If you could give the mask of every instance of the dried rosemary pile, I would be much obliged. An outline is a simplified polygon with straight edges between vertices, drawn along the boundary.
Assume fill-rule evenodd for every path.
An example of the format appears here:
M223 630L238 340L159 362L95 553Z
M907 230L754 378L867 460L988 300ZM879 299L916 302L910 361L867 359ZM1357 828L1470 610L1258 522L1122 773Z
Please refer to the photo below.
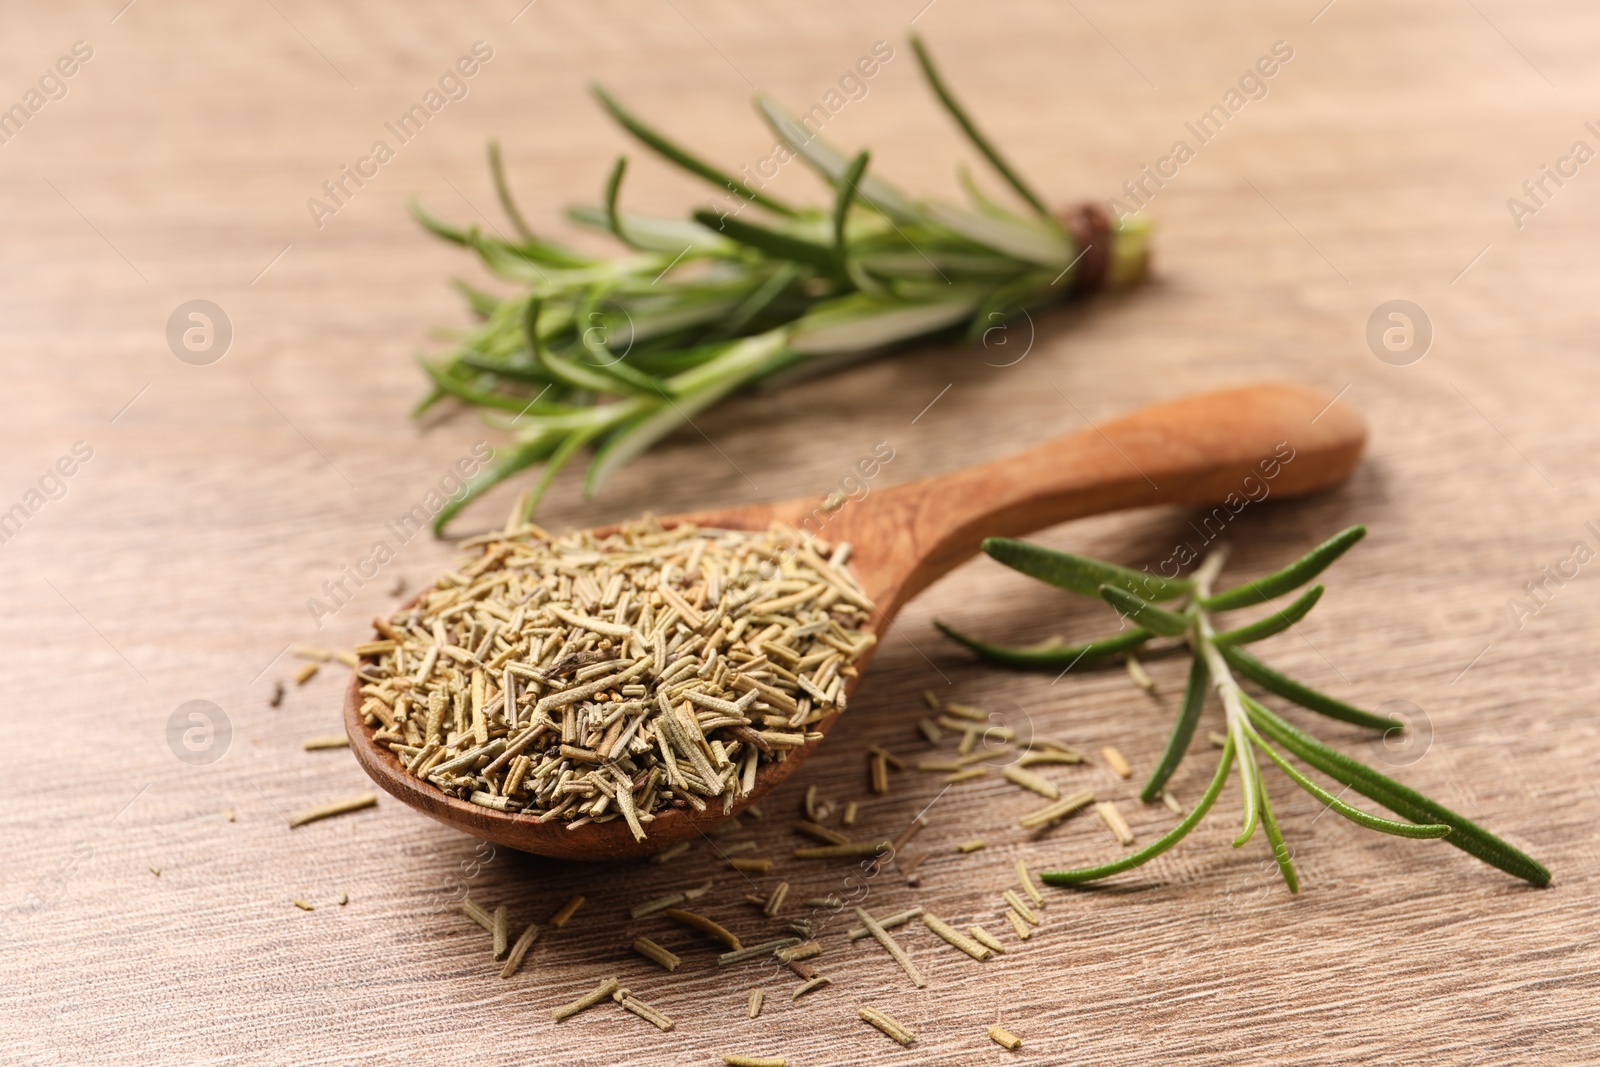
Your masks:
M1136 284L1147 270L1148 228L1140 218L1111 220L1093 204L1054 214L983 134L948 89L920 41L912 40L917 59L939 102L1015 196L1009 205L996 201L962 170L969 205L917 200L868 171L869 153L846 154L821 140L812 113L797 119L770 97L758 93L755 107L778 140L777 163L803 159L831 190L831 204L797 207L771 194L764 180L743 181L667 138L597 87L596 97L612 118L644 146L730 197L725 207L678 220L623 211L619 202L626 157L616 160L599 205L571 209L571 221L614 237L628 252L608 260L535 236L512 199L495 144L488 153L494 183L512 235L455 227L413 205L413 213L430 232L473 251L490 273L523 289L507 298L458 282L478 322L446 356L422 362L433 386L417 413L448 397L484 410L515 434L515 442L435 517L436 533L471 499L531 466L544 468L523 515L529 520L555 474L581 450L593 448L584 491L591 496L609 474L735 391L783 372L785 379L828 370L914 338L963 334L975 342L1019 314L1078 295Z
M464 543L479 553L424 592L415 607L374 623L384 639L359 647L365 720L411 773L473 804L578 824L623 818L639 840L657 811L721 802L724 812L753 787L757 768L820 736L806 728L847 704L844 689L856 659L877 640L862 628L873 607L846 568L849 545L832 546L781 526L759 533L660 526L648 517L601 538L586 530L556 537L531 524Z

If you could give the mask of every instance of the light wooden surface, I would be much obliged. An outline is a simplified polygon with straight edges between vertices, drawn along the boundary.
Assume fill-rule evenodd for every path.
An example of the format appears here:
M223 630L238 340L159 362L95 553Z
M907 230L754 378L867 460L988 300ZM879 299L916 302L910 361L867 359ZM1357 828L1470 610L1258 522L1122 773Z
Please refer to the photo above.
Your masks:
M440 7L111 3L14 6L0 17L0 105L9 106L79 39L95 54L0 152L0 317L7 384L0 428L0 511L82 440L94 455L0 550L0 661L8 758L0 794L0 1059L9 1062L716 1064L722 1052L786 1052L791 1064L898 1063L1587 1063L1596 1060L1595 595L1589 564L1517 628L1506 603L1594 534L1596 266L1600 179L1584 166L1517 229L1505 200L1592 134L1600 22L1586 6L1501 4L1050 5L600 4L511 0ZM628 905L715 878L700 906L754 938L766 931L709 845L667 866L580 867L487 850L395 804L289 832L288 813L369 787L347 752L301 752L301 739L337 731L342 672L328 670L269 708L288 642L352 643L401 577L413 588L450 559L450 547L416 539L319 632L305 607L488 432L463 415L418 428L406 421L430 327L463 321L446 277L471 269L404 216L411 193L455 220L492 209L481 146L498 134L533 222L556 229L559 205L592 198L614 153L632 153L639 205L678 209L705 193L624 143L584 95L594 77L719 161L758 161L771 145L745 104L753 84L807 108L881 38L898 53L826 130L914 190L951 193L964 148L920 85L904 40L914 15L961 92L1036 183L1063 201L1114 196L1281 39L1295 56L1155 198L1157 281L1128 297L1045 317L1002 352L932 347L718 410L586 503L563 481L545 517L557 526L825 493L880 440L895 448L879 487L994 457L1156 399L1271 376L1338 393L1373 426L1368 458L1347 490L1298 504L1250 506L1231 524L1232 575L1273 567L1355 520L1373 533L1336 571L1322 607L1263 653L1305 679L1366 706L1411 701L1425 741L1395 753L1356 730L1316 723L1322 736L1475 817L1549 864L1556 884L1534 891L1444 845L1377 838L1271 780L1306 890L1285 893L1259 840L1234 853L1235 793L1189 841L1144 871L1089 892L1054 891L1035 937L983 966L910 927L902 938L930 980L917 992L879 949L828 923L818 968L834 985L790 1004L794 975L715 967L711 950L660 919L627 922ZM941 794L937 777L902 772L888 797L868 797L862 747L872 741L914 758L920 690L991 707L1093 751L1115 743L1143 774L1158 755L1181 680L1178 660L1153 661L1154 700L1115 670L1053 680L981 669L936 636L933 617L1003 640L1093 633L1106 615L976 561L912 603L825 749L766 802L755 855L786 856L802 790L861 803L861 832L892 832L928 808L920 888L887 871L868 887L874 913L919 904L949 920L1006 930L996 906L1018 856L1037 868L1109 859L1120 851L1092 816L1031 838L1014 824L1035 802L994 777ZM320 231L304 204L480 38L495 48L464 100L450 104ZM1052 529L1042 540L1139 566L1194 538L1185 510L1155 510ZM485 935L455 909L462 891L526 924L582 891L590 900L565 930L546 930L518 976L501 981ZM176 305L199 297L225 307L236 336L220 363L190 367L168 352L164 326ZM1372 309L1396 297L1423 305L1436 331L1430 353L1410 367L1380 362L1363 340ZM223 708L232 737L215 763L186 763L168 746L168 718L191 699ZM678 1022L670 1035L609 1006L553 1027L548 1011L612 974ZM1143 841L1173 822L1097 763L1053 777L1117 800ZM797 900L843 890L846 868L779 861ZM906 1051L854 1019L857 1004L877 1005L919 1033ZM626 949L642 933L685 954L671 977ZM1214 758L1201 743L1172 783L1179 797L1197 797ZM1008 1055L982 1033L997 1016L1026 1043ZM761 1020L742 1017L752 984L769 992ZM816 186L794 166L778 180L795 197ZM471 516L497 522L510 491Z

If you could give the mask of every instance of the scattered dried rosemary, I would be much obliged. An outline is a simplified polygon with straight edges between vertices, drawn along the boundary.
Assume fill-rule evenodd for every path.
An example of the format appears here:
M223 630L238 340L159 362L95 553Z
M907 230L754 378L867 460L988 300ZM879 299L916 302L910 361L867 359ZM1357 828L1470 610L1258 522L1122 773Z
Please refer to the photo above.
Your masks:
M476 805L579 825L623 818L639 841L658 811L720 803L724 813L753 788L759 764L779 760L821 736L807 728L846 705L845 687L875 636L863 629L872 606L845 567L849 545L835 547L777 525L765 532L706 530L688 524L666 529L646 517L603 537L586 530L556 537L531 524L465 543L477 552L425 591L415 606L373 623L384 639L360 647L364 719L411 774Z

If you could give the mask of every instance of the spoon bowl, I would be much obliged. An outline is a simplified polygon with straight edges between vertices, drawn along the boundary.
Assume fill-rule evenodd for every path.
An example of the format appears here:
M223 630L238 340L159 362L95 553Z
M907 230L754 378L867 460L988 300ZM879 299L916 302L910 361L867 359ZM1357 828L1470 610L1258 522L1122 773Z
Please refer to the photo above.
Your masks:
M1292 385L1269 383L1208 393L1154 405L1007 457L885 489L830 512L815 498L667 517L664 527L690 521L704 528L762 530L775 521L853 546L849 566L876 609L867 629L882 635L909 599L978 551L986 536L1015 536L1072 519L1144 506L1220 504L1249 496L1247 479L1270 477L1274 498L1294 498L1335 486L1349 477L1363 449L1367 430L1360 417L1316 392ZM539 822L533 815L501 812L458 799L407 773L391 751L377 743L361 715L360 679L353 677L345 701L345 726L358 761L379 786L403 802L469 835L522 851L559 858L601 860L644 855L701 835L771 792L815 750L818 740L792 750L784 761L760 764L752 791L736 800L731 812L669 809L657 812L644 841L635 841L623 819L568 828L564 821ZM835 712L809 728L824 735L838 718ZM855 661L865 671L873 649Z

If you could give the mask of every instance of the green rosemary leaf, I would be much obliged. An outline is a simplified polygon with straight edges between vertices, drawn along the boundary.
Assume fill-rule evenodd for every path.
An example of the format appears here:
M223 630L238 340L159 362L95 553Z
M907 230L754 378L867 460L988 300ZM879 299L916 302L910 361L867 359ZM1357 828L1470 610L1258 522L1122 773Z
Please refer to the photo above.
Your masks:
M682 148L639 120L626 110L597 83L592 90L597 99L618 123L642 142L673 163L719 187L733 191L742 199L755 203L781 215L793 216L798 214L793 208L752 188Z
M857 189L870 160L870 152L863 150L851 162L836 184L836 196L832 220L835 256L839 270L845 272L848 266L848 248L846 240L846 224L850 207L857 193Z
M633 391L644 397L653 394L663 396L670 395L671 391L665 380L637 369L627 363L625 357L612 354L600 341L590 338L585 344L594 357L594 361L588 364L615 382L610 388L611 392Z
M980 299L960 294L938 302L916 303L869 294L856 293L829 302L796 321L790 343L792 351L810 355L867 352L912 339L967 320Z
M782 337L780 331L739 342L716 362L715 373L706 373L710 364L670 380L681 400L663 396L663 402L642 418L618 431L597 452L586 474L584 490L586 496L592 496L615 469L641 453L760 372L771 359L782 353ZM693 389L682 389L682 383L688 379L696 383Z
M966 239L1007 256L1061 271L1073 261L1074 253L1071 243L1056 228L1031 222L1013 222L950 205L930 201L921 206L930 219Z
M1031 577L1084 596L1098 597L1101 585L1112 584L1152 601L1166 600L1193 592L1192 583L1185 579L1168 579L1155 575L1009 538L988 538L982 544L982 550L998 562Z
M1020 668L1056 671L1068 669L1080 663L1087 665L1101 659L1136 649L1156 636L1150 631L1135 627L1119 634L1082 645L1066 646L1057 641L1054 646L1008 647L985 643L967 636L936 620L933 624L948 637L989 661Z
M543 306L539 299L530 299L527 304L524 331L535 360L543 371L553 380L574 388L608 394L648 391L584 364L572 361L549 350L542 338L538 325Z
M683 333L697 334L700 328L719 321L741 304L742 296L738 292L716 297L700 294L679 299L670 296L654 301L629 298L620 304L631 324L631 333L635 342L646 342L661 339L665 345L684 343Z
M474 227L464 230L451 226L429 213L418 200L412 199L408 205L413 218L431 233L453 243L474 249L488 263L491 257L497 262L519 262L525 266L529 264L543 264L554 267L575 269L593 266L596 261L551 242L534 239L518 245L486 238ZM490 256L485 255L484 248L494 249Z
M1301 773L1256 735L1256 739L1267 754L1294 782L1334 812L1363 827L1391 835L1419 839L1432 839L1446 837L1451 831L1451 826L1442 824L1421 824L1410 822L1399 822L1371 815L1346 803Z
M517 418L501 424L503 428L517 430L521 439L527 440L546 432L596 429L597 433L626 422L650 407L650 401L644 397L633 397L594 405L528 404Z
M482 319L488 319L499 307L501 302L499 298L460 279L453 279L451 285L463 296L474 315Z
M1019 216L991 198L976 182L969 168L963 163L958 166L958 177L974 207L982 213L990 216L1015 222L1020 220Z
M438 365L428 360L419 358L418 362L435 385L437 391L442 395L449 395L471 404L511 411L520 411L527 406L527 402L516 397L480 387L475 383L476 377L470 380L459 377L451 373L449 368Z
M801 277L802 269L795 263L783 263L731 313L709 331L705 338L707 342L722 340L739 334L765 311Z
M500 148L498 141L491 139L488 143L488 155L491 174L499 202L508 219L523 241L532 243L536 239L515 203L506 180Z
M1232 668L1262 687L1301 706L1330 718L1377 730L1404 730L1405 724L1400 720L1366 711L1322 693L1282 674L1235 645L1219 647L1219 650Z
M465 244L475 252L486 269L504 279L533 285L548 282L547 267L555 266L526 248L484 236L475 225L465 232Z
M590 358L584 361L584 366L616 381L609 391L627 391L645 395L668 396L672 391L665 380L636 368L625 362L628 352L618 355L610 351L603 339L609 332L600 326L606 321L598 305L606 298L607 290L597 287L579 309L574 325L582 348L588 352ZM634 343L638 337L632 337L629 343Z
M428 231L443 239L462 246L469 246L466 232L439 219L424 208L419 200L413 198L408 203L408 208L414 219Z
M607 428L607 424L598 424L572 431L552 453L541 471L538 479L525 500L522 517L523 521L531 521L540 501L553 483L555 478L576 453L602 434Z
M1194 656L1191 662L1191 668L1180 712L1175 720L1167 745L1159 762L1141 791L1141 801L1151 803L1157 798L1185 755L1197 725L1208 692L1210 681L1209 671L1202 656Z
M618 428L595 453L585 477L584 490L585 497L592 497L613 471L692 419L694 415L720 398L740 383L732 380L725 388L713 387L680 402L667 401L633 422Z
M518 445L468 482L463 494L447 501L433 521L433 529L436 534L465 506L505 479L533 465L547 460L563 446L560 436L542 436Z
M1191 621L1186 617L1160 608L1119 586L1106 584L1100 587L1099 594L1104 600L1123 615L1144 628L1164 636L1178 636L1188 630Z
M524 382L544 384L549 379L538 366L511 362L503 358L468 349L464 349L456 353L454 358L458 365L478 371ZM516 409L522 411L522 405Z
M979 130L945 85L920 37L912 34L910 40L922 71L937 96L973 144L995 169L1029 205L1042 216L1049 217L1049 212L1042 201L1015 172L989 140Z
M736 254L739 246L691 220L673 219L624 211L619 213L622 224L637 245L670 257L707 255L726 256ZM565 210L569 220L585 228L604 233L610 233L609 215L606 209L587 205L576 205Z
M717 212L701 209L692 213L697 223L774 258L802 263L829 274L835 273L836 263L833 252L829 247L769 228L745 222L733 217L719 217Z
M1068 885L1100 879L1141 865L1161 854L1183 839L1201 822L1220 794L1226 782L1234 757L1234 742L1230 733L1225 743L1214 777L1192 811L1172 830L1151 845L1118 861L1096 867L1072 870L1042 871L1039 876L1044 883L1054 885Z
M675 395L688 396L708 387L731 380L742 383L766 373L786 357L787 331L780 328L742 338L735 342L721 344L721 350L715 357L671 378L668 384Z
M436 384L411 410L411 417L419 418L449 394ZM423 364L426 373L431 374L431 369L425 361L418 360Z
M836 185L848 166L850 160L808 129L773 98L764 93L756 93L755 104L758 112L774 133L827 180L830 185ZM862 202L879 213L902 223L913 223L921 221L920 213L907 197L881 179L867 175L858 186Z
M618 156L607 181L605 191L605 204L606 220L609 231L622 243L636 248L645 247L635 243L624 230L618 210L618 203L621 183L627 168L627 156Z
M1284 608L1251 624L1217 634L1213 640L1220 646L1249 644L1273 636L1287 629L1302 619L1316 604L1325 590L1323 585L1318 584Z
M1299 887L1298 877L1292 861L1292 856L1284 841L1273 811L1264 779L1259 783L1259 795L1262 824L1272 850L1273 857L1291 894L1297 894Z
M1384 775L1332 749L1287 723L1260 703L1246 697L1246 705L1253 723L1299 758L1405 818L1419 824L1442 824L1450 827L1450 834L1443 840L1493 866L1540 887L1550 884L1550 872L1541 864L1463 816Z
M1052 276L1051 272L1027 272L1009 283L999 286L972 318L967 331L967 340L972 343L987 342L989 331L996 329L1004 330L1007 323L1018 314L1059 298L1059 291L1053 291L1050 287ZM1002 338L997 344L1007 343Z
M1291 564L1275 572L1207 598L1203 604L1208 611L1226 611L1258 604L1287 593L1313 579L1365 536L1366 528L1359 524L1343 530Z

